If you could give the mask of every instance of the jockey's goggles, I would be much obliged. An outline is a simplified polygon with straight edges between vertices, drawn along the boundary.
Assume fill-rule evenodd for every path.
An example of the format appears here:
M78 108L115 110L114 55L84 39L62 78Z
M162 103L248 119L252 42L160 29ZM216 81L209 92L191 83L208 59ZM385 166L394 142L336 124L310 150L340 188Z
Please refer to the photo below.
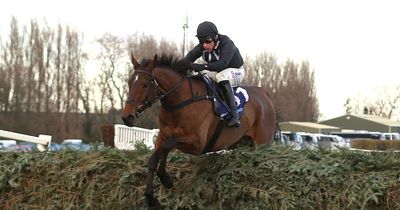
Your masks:
M206 38L204 39L199 39L200 44L205 44L203 43L208 44L209 44L214 41L213 40L212 38Z

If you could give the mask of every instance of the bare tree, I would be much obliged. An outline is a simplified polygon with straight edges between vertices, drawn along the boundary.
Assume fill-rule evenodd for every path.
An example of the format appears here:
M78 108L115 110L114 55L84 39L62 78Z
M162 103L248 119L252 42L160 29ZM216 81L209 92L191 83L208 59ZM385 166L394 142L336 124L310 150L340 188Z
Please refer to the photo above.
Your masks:
M314 74L309 68L308 62L304 62L300 65L288 59L284 65L278 64L277 57L272 54L264 53L257 55L254 61L248 58L246 60L246 78L244 82L246 84L251 84L263 87L269 92L276 108L278 117L278 120L283 121L293 120L300 121L317 121L319 114L318 102L316 96Z
M367 114L384 117L390 119L397 117L399 113L398 109L400 102L400 85L392 88L385 86L380 87L375 90L375 94L369 94L366 96L361 95L357 97L347 98L344 106L347 114Z
M88 137L93 136L92 131L93 122L93 118L91 114L91 105L92 99L90 98L94 95L93 92L93 82L87 81L85 81L81 86L78 93L81 99L84 111L85 117L85 121L83 126L83 130L84 134Z
M67 134L73 135L77 135L80 126L73 122L78 122L79 101L79 97L78 90L80 89L80 85L82 72L82 64L81 66L82 58L81 45L80 38L77 32L67 27L65 37L66 35L66 72L64 72L65 78L65 87L66 95L64 105L65 103L65 130ZM72 116L71 113L75 113Z
M55 44L56 50L54 60L55 72L54 72L55 96L55 104L56 108L55 112L59 113L63 111L62 107L63 105L62 101L63 95L63 91L64 77L62 76L64 71L65 65L64 53L63 38L63 29L61 25L58 25L55 40L56 38L56 42Z
M156 54L171 54L179 56L179 49L175 43L162 39L159 43L153 36L137 35L128 36L127 41L112 35L106 36L99 42L102 46L102 70L108 68L109 72L98 75L97 81L87 81L83 75L84 66L88 56L82 50L82 37L68 26L64 27L60 25L53 29L47 25L43 27L35 20L31 20L27 27L19 28L17 19L13 18L10 24L10 33L5 42L0 39L0 111L0 115L5 116L0 119L1 126L34 134L41 132L51 133L57 139L72 138L84 135L94 137L95 124L107 120L107 124L116 121L115 114L124 104L128 92L127 81L133 70L129 57L129 52L133 51L137 57L146 58L152 57ZM160 104L156 103L138 123L139 126L153 128L157 126L157 114ZM93 113L98 111L112 117L95 119ZM82 110L85 114L81 115ZM93 100L98 98L102 100Z
M246 67L246 78L244 82L246 84L257 85L266 88L268 91L275 92L278 85L278 81L281 80L281 68L279 64L278 66L277 59L275 55L264 52L256 56L256 57L253 61L251 58L247 58L245 63Z
M55 49L53 52L49 39L46 45L48 54L46 57L51 60L45 60L44 66L51 66L52 70L47 72L45 75L46 79L54 88L45 85L44 92L48 89L47 95L51 93L51 101L47 104L51 105L56 113L61 113L61 117L55 124L55 129L59 135L64 137L68 135L75 136L79 133L80 126L76 123L78 119L79 103L80 102L79 91L83 78L82 74L83 70L82 62L87 58L81 50L81 38L78 33L67 26L65 31L61 25L58 25L57 31L54 36L49 32L42 35L47 38L55 37L51 39L55 41Z
M23 111L22 107L23 101L25 95L23 85L24 72L23 53L23 46L24 38L23 34L21 35L19 30L17 18L13 17L11 21L10 41L7 46L8 50L8 56L6 55L5 61L11 73L11 78L12 82L11 89L11 105L12 103L11 111L18 113Z
M103 74L98 74L95 81L97 88L98 86L99 94L99 107L97 107L96 112L101 114L105 114L106 113L105 109L106 105L105 102L106 102L108 86L107 83L107 75Z
M400 85L396 86L398 87L395 87L393 95L387 97L388 103L388 108L387 115L390 120L394 115L399 114L399 110L400 96ZM398 118L400 115L397 115Z
M27 71L27 78L31 78L27 80L26 86L27 98L26 106L26 111L28 112L32 111L34 104L34 98L33 94L38 91L33 89L36 88L35 82L36 72L34 71L36 59L35 54L36 53L35 48L39 43L35 42L37 38L39 31L36 21L31 20L30 28L31 28L29 36L29 40L28 45L25 49L25 56L28 64Z
M81 135L82 129L79 111L83 109L88 110L87 105L80 95L82 85L85 81L82 75L84 63L87 58L81 49L81 39L77 33L67 27L65 31L59 24L55 34L49 26L41 27L36 20L31 20L30 25L20 30L17 19L13 17L10 24L10 31L9 40L0 43L0 109L8 119L0 121L2 127L6 126L10 129L34 134L45 131L59 138Z
M43 37L43 45L45 53L44 58L44 66L46 70L45 72L44 87L44 112L49 113L50 113L55 110L54 109L54 104L53 97L54 89L55 89L53 85L54 83L55 70L52 66L53 52L54 32L53 31L50 27L46 26L46 30L44 30L42 35Z
M7 65L8 57L7 49L4 47L2 43L0 43L1 44L0 49L0 58L1 56L0 63L0 111L8 112L9 110L10 104L11 86L12 75L11 74L11 67Z
M50 110L52 88L51 83L52 72L50 68L50 64L52 52L52 32L50 28L46 26L42 31L35 20L31 20L30 29L28 35L28 41L27 46L24 46L25 52L26 67L27 75L25 79L26 83L25 87L26 97L25 110L29 112L32 111L40 112L45 111L49 112Z
M145 34L139 35L138 33L128 36L127 41L127 45L128 52L132 52L139 60L146 58L151 58L160 51L158 51L158 43L154 36L148 35L149 36L143 35Z
M179 50L178 46L172 41L169 41L164 38L162 38L159 43L159 45L157 53L160 54L166 54L171 55L175 57L180 57L182 56L180 51Z
M108 98L110 102L111 109L115 109L114 104L119 102L118 109L122 109L124 102L124 98L127 93L125 86L126 79L127 75L124 73L124 69L127 62L129 60L127 56L126 49L125 40L117 36L107 33L97 40L101 48L100 54L96 57L101 63L101 74L103 74L104 83L107 84L106 89L107 87ZM118 96L118 102L115 102L114 95Z

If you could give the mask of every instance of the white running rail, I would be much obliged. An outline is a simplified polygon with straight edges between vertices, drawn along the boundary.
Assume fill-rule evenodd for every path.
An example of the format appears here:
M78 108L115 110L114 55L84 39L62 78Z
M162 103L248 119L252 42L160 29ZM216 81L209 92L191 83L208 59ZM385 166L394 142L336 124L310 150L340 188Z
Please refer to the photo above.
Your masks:
M154 143L157 137L159 130L160 129L146 129L138 127L129 127L124 125L116 124L115 129L114 144L116 148L124 150L132 150L135 148L135 144L141 141L147 146L152 149L153 147L154 149Z
M22 141L35 143L39 146L36 147L41 151L43 151L50 147L52 137L48 135L39 135L38 137L22 134L8 131L2 130L0 130L0 137L3 137L16 140Z

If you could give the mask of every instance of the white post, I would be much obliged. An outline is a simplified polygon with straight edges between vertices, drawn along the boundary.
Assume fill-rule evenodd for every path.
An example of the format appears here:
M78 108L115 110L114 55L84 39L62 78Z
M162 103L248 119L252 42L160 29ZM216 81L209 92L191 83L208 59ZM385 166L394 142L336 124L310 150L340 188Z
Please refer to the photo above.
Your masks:
M44 151L46 145L48 149L49 148L51 143L51 139L52 137L48 135L39 135L39 137L32 136L28 135L11 132L10 131L0 130L0 136L7 138L23 141L30 142L38 144L38 148L40 151Z

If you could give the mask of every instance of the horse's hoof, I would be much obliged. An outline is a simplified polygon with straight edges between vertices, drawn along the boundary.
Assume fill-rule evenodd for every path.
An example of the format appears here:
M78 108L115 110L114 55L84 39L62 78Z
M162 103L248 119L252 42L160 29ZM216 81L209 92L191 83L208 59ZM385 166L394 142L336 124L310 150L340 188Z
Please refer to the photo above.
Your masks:
M160 176L160 180L163 186L168 189L172 188L173 184L173 182L169 176Z

